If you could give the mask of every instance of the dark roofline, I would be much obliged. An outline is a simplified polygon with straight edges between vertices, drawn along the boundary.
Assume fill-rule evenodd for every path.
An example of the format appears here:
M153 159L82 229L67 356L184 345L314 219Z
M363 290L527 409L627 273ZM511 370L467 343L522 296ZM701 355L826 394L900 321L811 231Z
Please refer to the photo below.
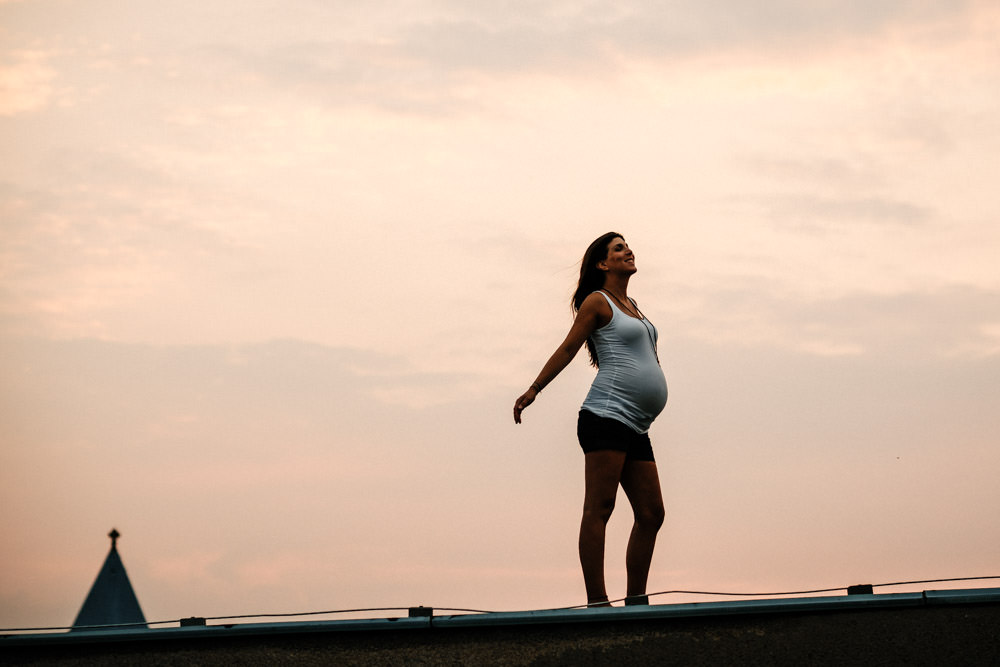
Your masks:
M916 593L868 594L827 597L765 599L623 607L436 615L428 608L417 608L414 615L404 618L355 619L324 621L224 624L215 625L199 624L200 619L188 619L181 627L78 630L71 633L0 635L0 648L20 646L61 646L153 642L184 642L203 639L287 637L320 633L343 634L433 630L442 631L533 626L537 627L677 620L791 616L857 611L889 611L966 606L1000 606L1000 588L927 591Z

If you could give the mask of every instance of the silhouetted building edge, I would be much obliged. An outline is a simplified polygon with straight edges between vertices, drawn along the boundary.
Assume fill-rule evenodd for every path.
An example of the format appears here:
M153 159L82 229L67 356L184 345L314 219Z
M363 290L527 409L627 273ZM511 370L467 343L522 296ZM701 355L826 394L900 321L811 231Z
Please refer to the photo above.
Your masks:
M114 529L108 534L112 541L110 551L89 592L73 624L72 631L92 629L97 630L107 630L120 629L124 626L137 629L147 628L146 620L117 549L117 540L121 534Z

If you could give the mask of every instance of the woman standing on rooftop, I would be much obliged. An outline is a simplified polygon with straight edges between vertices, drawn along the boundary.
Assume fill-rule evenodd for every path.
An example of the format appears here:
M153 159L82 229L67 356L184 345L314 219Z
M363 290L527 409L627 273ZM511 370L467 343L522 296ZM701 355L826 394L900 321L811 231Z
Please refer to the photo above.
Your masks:
M588 248L581 264L580 278L572 303L576 316L568 335L548 360L529 389L516 400L513 411L515 423L521 423L522 412L569 363L586 342L591 362L599 370L579 413L577 432L585 457L585 495L579 540L579 551L589 606L609 605L603 569L606 527L615 504L619 484L623 488L633 510L634 522L626 553L627 585L626 604L645 604L648 575L657 533L665 517L657 470L648 433L649 426L667 403L667 387L656 353L657 331L626 292L630 278L636 271L635 256L621 235L612 231L596 239Z

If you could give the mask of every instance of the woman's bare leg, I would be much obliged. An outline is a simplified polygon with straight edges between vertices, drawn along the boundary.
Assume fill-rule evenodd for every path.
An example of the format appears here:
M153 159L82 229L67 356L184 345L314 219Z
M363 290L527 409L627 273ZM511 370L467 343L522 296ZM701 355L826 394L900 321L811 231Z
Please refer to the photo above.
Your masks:
M579 538L579 554L589 603L607 600L604 569L606 527L614 507L626 453L612 450L602 450L585 454L585 498Z
M620 479L633 510L634 522L626 552L627 596L640 596L645 594L650 566L657 534L664 520L664 509L656 463L651 461L627 461L623 466Z

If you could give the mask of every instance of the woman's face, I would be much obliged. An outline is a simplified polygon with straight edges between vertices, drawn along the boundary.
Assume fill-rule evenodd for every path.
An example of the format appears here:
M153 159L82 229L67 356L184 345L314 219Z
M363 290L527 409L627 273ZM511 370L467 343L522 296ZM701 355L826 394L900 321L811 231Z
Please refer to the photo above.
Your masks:
M635 259L634 255L623 238L616 237L609 242L607 258L602 262L598 266L612 272L636 273Z

